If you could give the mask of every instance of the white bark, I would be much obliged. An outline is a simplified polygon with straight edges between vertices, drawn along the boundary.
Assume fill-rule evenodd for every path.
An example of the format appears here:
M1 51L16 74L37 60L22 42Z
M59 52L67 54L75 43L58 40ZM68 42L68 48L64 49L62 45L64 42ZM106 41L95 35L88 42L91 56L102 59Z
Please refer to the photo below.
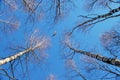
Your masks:
M94 58L105 63L110 64L115 66L120 67L120 60L119 59L111 58L99 55L100 54L96 54L89 52L85 51L76 49L74 48L70 45L68 45L69 48L77 53L89 56L89 57Z
M10 56L4 59L1 59L0 62L0 66L7 63L20 57L24 55L25 54L26 54L31 51L39 48L43 45L44 45L45 40L41 41L38 45L37 43L33 48L29 48L25 50L15 54L15 55Z

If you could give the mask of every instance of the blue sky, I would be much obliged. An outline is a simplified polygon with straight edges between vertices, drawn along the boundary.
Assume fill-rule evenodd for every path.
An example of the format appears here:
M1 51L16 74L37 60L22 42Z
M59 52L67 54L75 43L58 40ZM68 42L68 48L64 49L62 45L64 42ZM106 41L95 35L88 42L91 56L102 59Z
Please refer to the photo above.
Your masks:
M46 52L48 55L48 59L45 60L45 63L41 63L41 65L39 66L32 63L30 63L30 68L29 66L30 74L29 73L30 80L45 80L48 75L51 74L55 75L56 79L59 80L66 80L65 76L64 75L66 74L66 70L64 62L65 62L65 59L63 59L62 54L64 51L62 48L62 41L64 38L64 33L71 30L74 26L78 24L80 19L79 15L86 14L92 14L96 12L98 14L104 13L107 11L102 9L98 10L95 9L94 11L85 11L83 6L84 2L85 1L81 1L77 0L75 3L76 6L75 6L69 11L64 14L66 14L65 17L64 17L59 20L54 24L51 22L51 18L48 18L48 21L47 18L47 17L42 20L39 22L35 22L34 25L30 24L31 23L27 24L25 22L25 18L23 17L26 17L25 13L21 13L21 11L16 12L15 15L17 15L17 17L21 22L19 29L13 32L8 34L9 33L0 32L0 38L1 42L0 44L1 48L0 52L1 52L0 56L5 57L12 53L11 51L7 50L9 46L21 45L24 46L25 44L26 33L31 31L31 32L35 30L36 28L40 30L40 32L44 34L49 37L50 41L50 46L47 50ZM98 51L102 49L101 46L100 40L99 39L103 32L110 30L112 26L114 26L113 22L114 23L116 24L117 19L115 18L116 19L111 19L97 24L89 31L85 33L78 30L77 30L72 34L75 35L73 40L76 40L73 42L77 42L80 43L80 47L89 51L90 50L94 47L98 47L97 48ZM78 56L78 60L79 59L83 57L83 55ZM52 35L55 31L56 33L56 34L53 38ZM83 71L87 76L92 76L88 74L87 74ZM18 78L20 74L17 74L17 76ZM81 63L79 64L83 64L85 63ZM77 79L80 80L80 78ZM21 78L19 79L21 80ZM28 78L27 80L29 80Z

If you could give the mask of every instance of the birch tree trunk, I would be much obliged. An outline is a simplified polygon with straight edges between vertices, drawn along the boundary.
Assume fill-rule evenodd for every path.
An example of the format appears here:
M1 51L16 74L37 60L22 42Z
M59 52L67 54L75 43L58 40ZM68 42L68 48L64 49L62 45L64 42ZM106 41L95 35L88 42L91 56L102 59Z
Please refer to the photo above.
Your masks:
M4 59L1 59L0 62L0 66L5 64L18 58L24 55L25 54L26 54L31 51L39 48L43 45L44 45L45 40L42 41L38 44L33 47L34 48L31 47L25 50L15 54L15 55L10 56Z
M111 58L99 55L100 54L96 54L85 51L76 49L74 48L70 45L68 45L69 48L77 53L78 53L89 56L89 57L94 58L105 63L110 64L115 66L120 67L120 60L119 59Z

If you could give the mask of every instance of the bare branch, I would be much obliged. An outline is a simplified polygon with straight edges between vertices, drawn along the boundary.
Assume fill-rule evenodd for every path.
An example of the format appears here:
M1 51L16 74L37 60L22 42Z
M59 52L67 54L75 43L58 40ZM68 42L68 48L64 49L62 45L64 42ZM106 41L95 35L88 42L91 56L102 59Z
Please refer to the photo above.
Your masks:
M116 9L113 9L107 13L105 14L99 15L95 17L90 19L76 26L72 29L71 34L78 28L83 26L86 26L87 25L87 26L93 25L93 24L96 24L96 23L106 20L106 19L113 18L113 17L117 17L120 16L120 14L117 14L117 15L113 15L114 14L120 11L120 7L117 8ZM92 22L94 22L92 23ZM113 15L113 16L112 15ZM100 20L101 19L101 20ZM84 28L84 27L83 27ZM86 28L86 27L85 28Z

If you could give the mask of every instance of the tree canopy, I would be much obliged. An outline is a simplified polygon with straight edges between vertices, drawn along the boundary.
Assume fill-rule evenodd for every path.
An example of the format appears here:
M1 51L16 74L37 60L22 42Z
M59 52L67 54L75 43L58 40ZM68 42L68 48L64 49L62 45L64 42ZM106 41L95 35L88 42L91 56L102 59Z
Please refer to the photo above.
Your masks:
M119 55L120 51L120 27L119 23L120 11L120 0L63 0L0 0L0 41L1 39L0 48L0 80L120 80L120 59Z

